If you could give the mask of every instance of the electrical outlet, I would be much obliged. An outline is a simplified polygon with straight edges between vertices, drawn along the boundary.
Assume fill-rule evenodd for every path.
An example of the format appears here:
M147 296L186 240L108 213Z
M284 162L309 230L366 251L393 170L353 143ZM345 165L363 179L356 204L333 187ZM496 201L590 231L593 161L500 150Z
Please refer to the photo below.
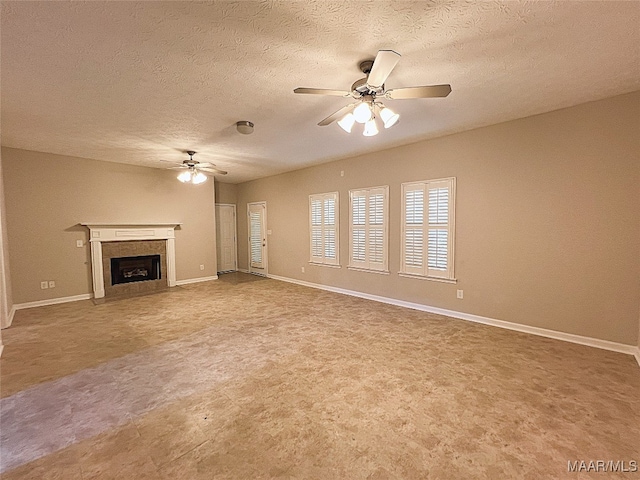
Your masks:
M55 288L55 281L49 281L48 283L48 287L51 288Z
M344 177L344 171L343 169L340 173L340 176L343 177Z
M200 270L204 270L205 267L204 264L201 264L200 266Z
M304 273L305 273L305 267L303 267L305 266L301 267L301 272Z
M43 289L47 289L48 287L48 282L46 281L42 281L40 284L40 288Z
M457 298L459 299L463 299L463 290L457 290Z
M77 240L76 243L76 247L80 248L84 246L84 244L83 240Z

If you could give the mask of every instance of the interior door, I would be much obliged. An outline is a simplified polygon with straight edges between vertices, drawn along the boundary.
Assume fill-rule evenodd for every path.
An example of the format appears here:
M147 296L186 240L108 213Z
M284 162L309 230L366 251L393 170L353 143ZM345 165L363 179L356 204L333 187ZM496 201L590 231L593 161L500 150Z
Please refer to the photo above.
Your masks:
M237 253L236 230L236 206L232 204L215 204L216 213L216 246L218 273L234 271L237 270Z
M249 243L249 273L263 275L267 275L268 262L267 255L266 215L266 202L248 203L248 221Z

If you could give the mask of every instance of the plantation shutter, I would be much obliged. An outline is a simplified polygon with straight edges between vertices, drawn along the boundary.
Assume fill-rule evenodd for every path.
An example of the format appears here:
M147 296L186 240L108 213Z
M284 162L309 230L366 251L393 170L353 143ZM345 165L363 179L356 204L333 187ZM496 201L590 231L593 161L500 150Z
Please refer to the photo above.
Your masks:
M311 261L322 262L323 258L323 248L322 235L323 231L322 226L322 198L315 198L311 197L310 200L311 222L311 230L310 234L311 238Z
M424 184L417 184L406 188L404 192L404 211L403 215L404 219L403 258L403 272L420 275L425 275L424 264Z
M324 257L326 263L336 263L337 257L336 219L336 198L332 196L329 196L323 200L323 216L324 238Z
M367 264L366 259L366 191L362 190L360 191L351 192L351 256L349 266L365 268Z
M454 204L455 196L455 177L439 180L403 184L403 227L402 260L401 273L411 274L446 279L453 279Z
M450 189L445 182L437 182L428 186L428 223L427 230L428 234L427 255L427 273L429 276L449 278L447 274L449 261L449 201Z
M388 187L378 187L374 188L350 191L350 253L349 266L353 268L387 271L387 251L388 227L387 223L388 197Z
M263 268L262 249L263 238L262 237L262 220L260 212L250 212L250 222L251 264L254 267L259 268Z
M374 270L386 270L386 234L385 236L386 224L385 220L386 214L386 190L382 188L377 188L369 190L368 199L368 236L367 240L368 254L368 268Z
M331 264L338 265L338 244L339 238L338 229L339 225L338 220L338 192L333 193L310 195L310 260L312 263Z

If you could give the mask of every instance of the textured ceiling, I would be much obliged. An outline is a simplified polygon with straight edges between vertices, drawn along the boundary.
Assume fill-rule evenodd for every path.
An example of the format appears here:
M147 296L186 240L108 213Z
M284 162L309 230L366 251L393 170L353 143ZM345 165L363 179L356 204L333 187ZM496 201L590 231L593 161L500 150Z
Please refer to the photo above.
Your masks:
M342 1L308 0L302 1L178 2L67 2L1 2L1 85L2 145L109 161L164 167L160 160L183 161L187 149L197 150L199 161L211 161L230 173L220 180L235 183L316 163L535 114L640 89L640 2L585 1ZM292 94L297 86L347 90L362 75L357 64L382 49L394 49L403 56L387 81L387 88L450 83L453 91L447 98L387 101L402 116L398 125L373 137L345 133L335 124L319 128L316 123L348 102L342 98ZM247 136L235 132L236 120L253 120L256 132Z

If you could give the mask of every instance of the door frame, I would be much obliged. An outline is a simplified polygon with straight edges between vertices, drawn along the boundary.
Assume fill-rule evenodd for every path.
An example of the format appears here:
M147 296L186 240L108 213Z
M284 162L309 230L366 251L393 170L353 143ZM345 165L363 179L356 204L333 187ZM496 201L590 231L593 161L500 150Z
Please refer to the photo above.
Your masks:
M248 246L248 273L258 275L268 276L268 243L267 216L267 201L259 201L257 202L253 202L247 203L247 224L248 232L247 230ZM263 206L264 212L263 218L264 242L263 256L264 268L258 271L252 271L251 260L251 239L250 210L252 205L259 205Z
M215 203L214 208L222 206L226 207L233 206L234 222L234 261L235 267L232 271L238 271L238 259L237 236L237 208L235 204L223 203ZM224 271L220 271L216 273L224 272L228 272L229 270ZM218 235L218 231L216 229L216 235ZM218 218L217 214L215 218Z

